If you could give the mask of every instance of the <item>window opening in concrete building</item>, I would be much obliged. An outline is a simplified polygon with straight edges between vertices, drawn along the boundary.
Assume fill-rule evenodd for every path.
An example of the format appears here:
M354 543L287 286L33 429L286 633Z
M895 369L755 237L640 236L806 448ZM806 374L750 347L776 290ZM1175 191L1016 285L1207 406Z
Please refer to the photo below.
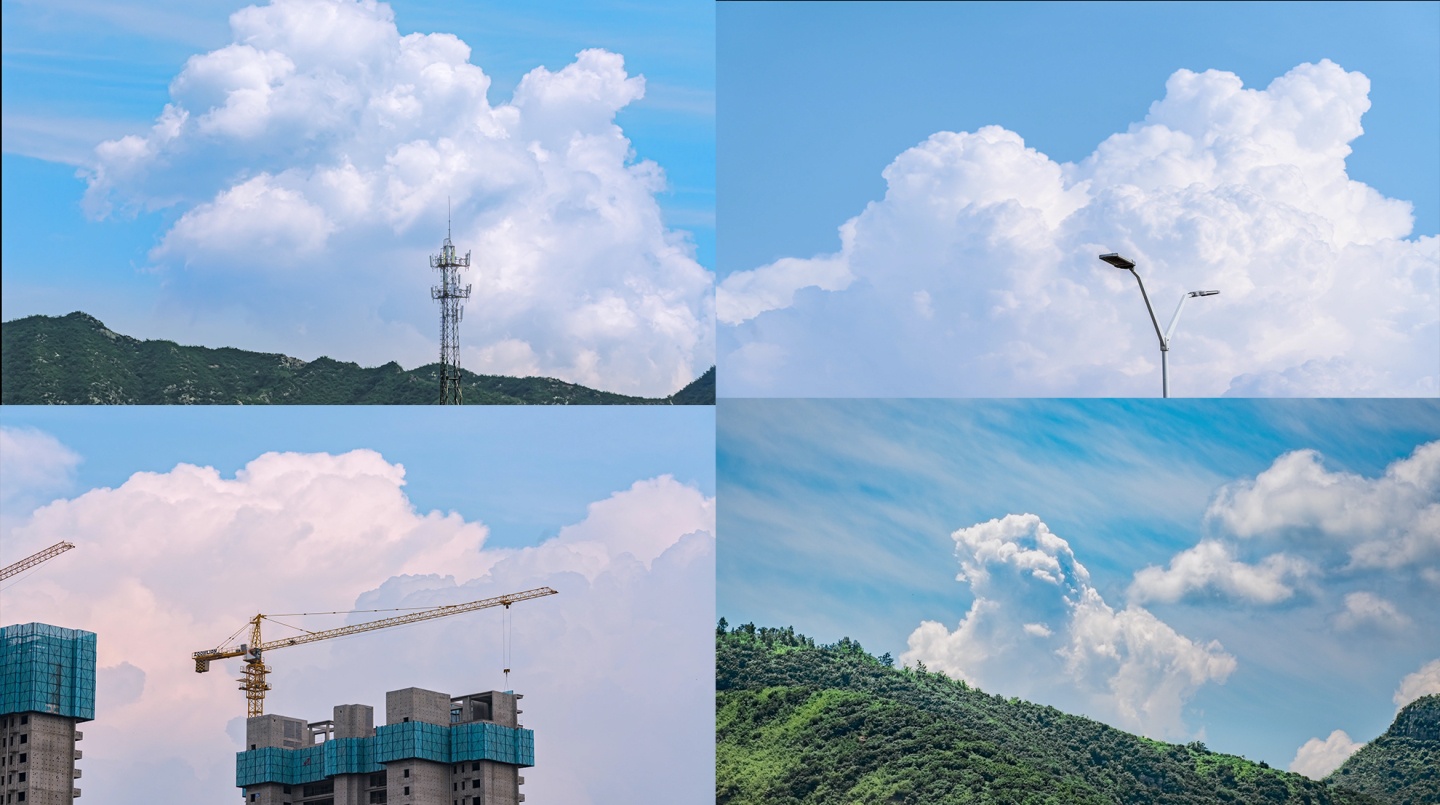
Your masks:
M493 713L492 702L487 699L476 699L471 701L472 709L472 720L477 721L489 721L493 720Z

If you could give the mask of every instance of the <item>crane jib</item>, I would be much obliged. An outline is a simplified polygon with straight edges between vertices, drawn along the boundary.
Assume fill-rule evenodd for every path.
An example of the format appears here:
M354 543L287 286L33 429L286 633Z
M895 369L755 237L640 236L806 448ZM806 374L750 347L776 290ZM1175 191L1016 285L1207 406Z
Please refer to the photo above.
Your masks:
M446 605L377 620L263 643L260 638L260 621L267 617L260 613L250 620L252 642L229 648L224 647L193 652L197 673L208 671L210 661L245 655L244 677L240 681L247 697L250 717L263 714L264 691L271 689L265 682L265 675L271 670L261 660L263 653L269 650L298 645L437 618L497 606L508 608L515 603L559 593L548 586L457 605Z

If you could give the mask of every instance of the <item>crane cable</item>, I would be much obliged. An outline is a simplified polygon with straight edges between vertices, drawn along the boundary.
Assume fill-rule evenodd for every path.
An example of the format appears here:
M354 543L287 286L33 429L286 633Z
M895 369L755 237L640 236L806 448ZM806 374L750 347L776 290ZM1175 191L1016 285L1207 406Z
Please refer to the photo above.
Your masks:
M502 666L505 680L505 689L510 690L508 676L511 670L510 664L511 658L511 648L513 637L513 613L508 605L502 612L501 631Z
M413 611L431 609L436 607L412 607L410 608L398 608L363 610L297 613L282 613L276 616L270 616L260 615L264 619L286 627L310 634L314 634L314 632L275 620L276 617L340 614L348 614L368 612ZM227 645L251 625L247 623L219 644L217 650Z
M264 619L285 627L293 629L312 635L316 633L305 629L281 622L269 616L262 616Z
M44 568L40 566L36 566L14 580L1 589L0 587L0 591L8 590L14 586L27 579Z
M402 608L377 609L322 612L292 613L278 613L274 617L306 616L311 615L344 614L371 612L408 611L437 609L446 606L460 606L458 605L441 605L437 606Z

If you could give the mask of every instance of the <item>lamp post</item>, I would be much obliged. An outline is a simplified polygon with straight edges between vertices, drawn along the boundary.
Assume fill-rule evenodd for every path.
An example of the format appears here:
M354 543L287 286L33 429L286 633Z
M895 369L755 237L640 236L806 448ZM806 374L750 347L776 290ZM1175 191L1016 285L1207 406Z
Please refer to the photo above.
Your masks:
M1186 292L1181 298L1178 306L1166 331L1162 333L1147 295L1142 281L1135 269L1135 263L1117 253L1099 254L1099 259L1119 269L1130 271L1137 280L1160 345L1162 360L1162 397L1169 398L1168 369L1168 354L1170 343L1177 326L1186 301L1191 297L1218 295L1218 290Z

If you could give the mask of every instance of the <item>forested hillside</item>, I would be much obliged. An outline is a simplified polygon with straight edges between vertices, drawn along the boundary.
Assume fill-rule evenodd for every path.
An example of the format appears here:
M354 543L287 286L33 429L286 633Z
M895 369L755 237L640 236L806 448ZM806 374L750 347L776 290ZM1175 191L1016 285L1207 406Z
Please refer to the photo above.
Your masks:
M1337 786L1363 791L1390 805L1433 805L1440 802L1440 694L1432 694L1416 700L1401 710L1387 732L1363 747L1325 780Z
M4 369L0 403L19 404L435 404L439 396L438 363L407 371L394 362L373 369L323 358L307 362L279 354L256 353L237 349L182 346L166 340L139 340L113 332L92 316L77 312L62 317L30 316L0 325L0 369ZM713 368L682 390L667 398L642 398L604 392L550 378L477 375L463 370L463 399L466 404L713 405L715 380Z
M1182 745L1154 741L1043 705L994 696L938 673L890 667L890 657L875 658L849 639L824 647L790 629L757 628L750 624L728 631L723 619L717 633L717 802L732 805L862 803L1066 805L1124 803L1211 805L1218 803L1287 803L1291 805L1374 805L1380 801L1357 791L1334 787L1242 758L1211 751L1199 742Z

